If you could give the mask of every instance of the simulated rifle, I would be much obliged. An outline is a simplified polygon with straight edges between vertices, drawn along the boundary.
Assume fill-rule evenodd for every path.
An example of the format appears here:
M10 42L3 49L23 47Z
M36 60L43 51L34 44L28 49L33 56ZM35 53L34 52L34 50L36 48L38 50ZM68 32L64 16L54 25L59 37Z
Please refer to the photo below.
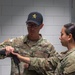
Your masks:
M20 75L20 70L19 66L20 60L16 57L18 56L14 55L11 53L8 55L6 55L6 50L4 49L2 50L0 50L0 55L10 57L12 57L14 61L15 65L17 65L19 73L19 75ZM15 51L13 52L17 53L19 52Z

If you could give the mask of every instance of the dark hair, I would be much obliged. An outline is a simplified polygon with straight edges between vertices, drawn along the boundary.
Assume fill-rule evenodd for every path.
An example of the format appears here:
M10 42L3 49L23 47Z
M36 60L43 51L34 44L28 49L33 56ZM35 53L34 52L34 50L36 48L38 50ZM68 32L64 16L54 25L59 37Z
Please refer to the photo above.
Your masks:
M64 27L66 28L65 33L68 35L71 33L74 40L75 42L75 24L73 23L67 23L69 24L65 24Z

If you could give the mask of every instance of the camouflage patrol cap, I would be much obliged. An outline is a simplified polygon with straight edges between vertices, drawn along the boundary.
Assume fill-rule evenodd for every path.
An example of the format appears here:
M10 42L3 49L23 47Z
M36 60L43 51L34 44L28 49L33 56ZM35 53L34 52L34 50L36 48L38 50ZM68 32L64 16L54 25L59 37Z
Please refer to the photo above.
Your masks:
M27 23L32 22L38 25L42 24L43 22L43 17L41 13L37 12L31 12L28 16L28 18L26 22Z

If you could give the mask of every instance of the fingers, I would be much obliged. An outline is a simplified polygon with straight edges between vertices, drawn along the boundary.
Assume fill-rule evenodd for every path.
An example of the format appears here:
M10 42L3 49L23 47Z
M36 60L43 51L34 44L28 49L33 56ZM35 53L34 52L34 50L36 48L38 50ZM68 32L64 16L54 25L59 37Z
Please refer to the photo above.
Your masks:
M6 46L5 48L6 52L6 55L8 55L15 50L14 49L14 48L10 46Z
M19 54L14 52L14 51L10 52L14 55L18 55Z
M17 53L14 52L14 51L10 52L14 55L16 55L19 59L21 55Z

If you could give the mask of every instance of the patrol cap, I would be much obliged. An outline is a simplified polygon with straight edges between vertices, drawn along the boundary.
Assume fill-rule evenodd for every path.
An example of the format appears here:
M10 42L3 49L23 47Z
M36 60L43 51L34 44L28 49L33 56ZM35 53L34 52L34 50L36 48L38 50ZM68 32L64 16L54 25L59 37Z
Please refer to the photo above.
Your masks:
M43 17L41 13L37 12L31 12L28 16L28 18L26 22L27 23L32 22L38 25L42 24L43 22Z

